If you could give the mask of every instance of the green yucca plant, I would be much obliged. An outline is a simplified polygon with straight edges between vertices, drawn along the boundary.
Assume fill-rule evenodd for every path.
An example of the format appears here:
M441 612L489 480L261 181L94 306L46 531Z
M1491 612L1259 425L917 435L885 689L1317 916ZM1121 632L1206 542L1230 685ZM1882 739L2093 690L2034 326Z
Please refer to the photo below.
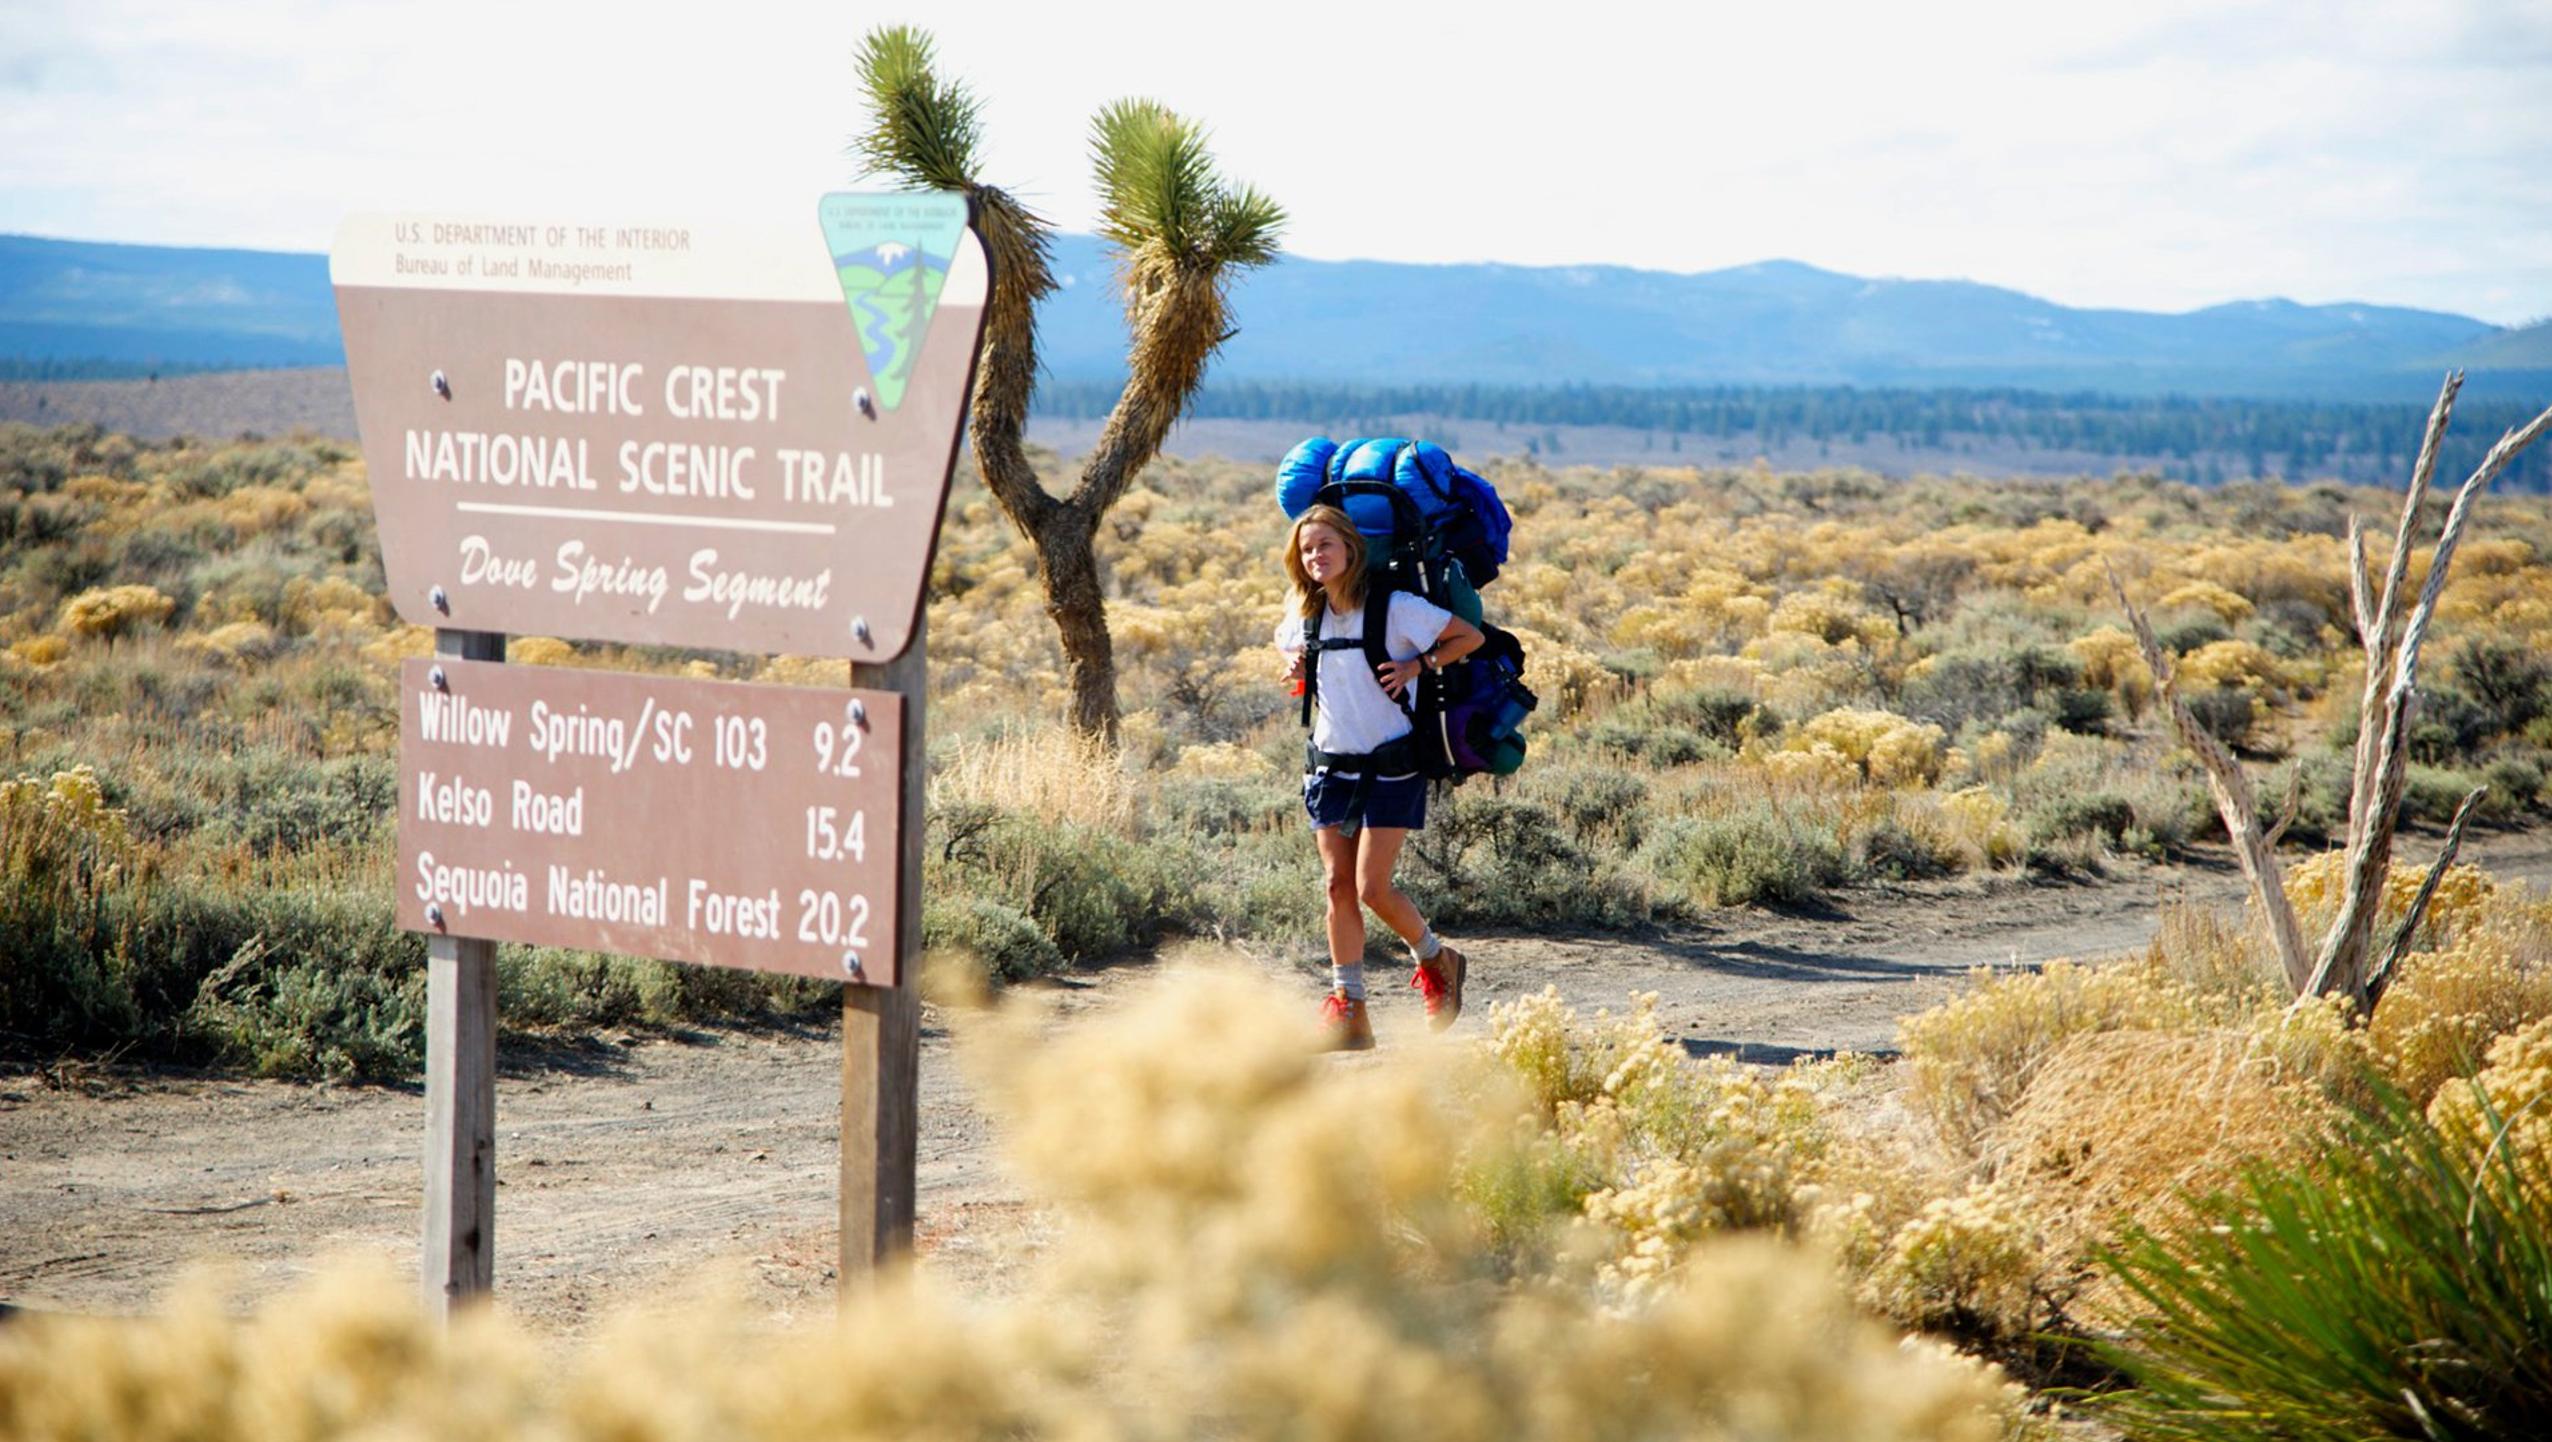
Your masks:
M2552 1437L2552 1159L2538 1149L2495 1143L2478 1152L2439 1133L2409 1101L2394 1096L2311 1170L2290 1175L2254 1172L2238 1193L2208 1199L2189 1228L2167 1236L2136 1232L2104 1261L2149 1310L2110 1356L2136 1385L2107 1404L2113 1418L2134 1438L2313 1442L2389 1438L2506 1442ZM2504 1134L2502 1119L2489 1117L2489 1135Z

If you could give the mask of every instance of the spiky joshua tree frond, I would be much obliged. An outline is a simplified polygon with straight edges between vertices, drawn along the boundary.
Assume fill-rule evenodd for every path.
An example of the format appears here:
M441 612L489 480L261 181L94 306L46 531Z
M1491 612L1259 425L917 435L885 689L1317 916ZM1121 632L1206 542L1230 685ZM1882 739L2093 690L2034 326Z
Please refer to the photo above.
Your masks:
M912 27L894 26L872 30L863 41L855 66L871 117L871 127L853 138L851 149L872 171L893 175L917 187L967 191L976 184L976 152L980 138L979 105L960 82L939 80L934 69L934 45L926 33Z
M1103 107L1092 124L1091 147L1101 205L1100 232L1133 258L1149 250L1174 263L1250 268L1274 260L1285 215L1281 207L1255 187L1227 185L1214 166L1204 127L1149 99L1128 99Z

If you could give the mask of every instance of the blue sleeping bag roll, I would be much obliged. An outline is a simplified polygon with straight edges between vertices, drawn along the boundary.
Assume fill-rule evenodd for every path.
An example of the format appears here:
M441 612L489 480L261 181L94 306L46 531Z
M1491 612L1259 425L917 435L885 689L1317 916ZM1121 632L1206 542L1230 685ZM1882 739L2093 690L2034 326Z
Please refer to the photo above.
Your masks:
M1462 504L1454 481L1455 463L1441 447L1429 442L1412 443L1404 438L1362 438L1340 445L1321 435L1300 442L1278 466L1278 502L1289 518L1300 514L1324 484L1349 481L1384 482L1398 486L1430 521L1439 522ZM1394 525L1388 501L1376 496L1350 497L1346 509L1360 532L1375 539L1390 536Z
M1310 505L1315 494L1326 483L1329 464L1339 449L1337 443L1325 436L1312 436L1298 443L1279 463L1276 480L1276 495L1283 513L1290 519L1298 516Z

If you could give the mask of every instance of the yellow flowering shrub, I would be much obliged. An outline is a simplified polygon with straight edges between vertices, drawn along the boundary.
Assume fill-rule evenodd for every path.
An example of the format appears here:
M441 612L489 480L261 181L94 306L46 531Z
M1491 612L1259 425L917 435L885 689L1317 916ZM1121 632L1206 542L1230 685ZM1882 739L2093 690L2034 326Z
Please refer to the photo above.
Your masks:
M2253 614L2255 608L2249 599L2211 581L2199 580L2186 583L2161 596L2155 604L2155 609L2166 610L2185 607L2206 609L2213 612L2228 625L2238 623Z
M2485 1066L2475 1076L2449 1081L2440 1089L2428 1108L2428 1119L2444 1136L2476 1155L2495 1147L2552 1163L2552 1017L2546 1017L2497 1038L2488 1049Z
M2129 631L2117 625L2105 625L2070 640L2067 647L2084 663L2084 684L2114 693L2131 716L2140 716L2154 695L2154 680L2141 655L2137 641Z
M59 663L69 654L69 644L58 634L41 634L16 641L8 647L8 654L20 662L39 668L49 667Z
M2173 665L2176 680L2183 688L2206 689L2235 686L2255 691L2287 685L2286 670L2274 656L2252 642L2230 639L2202 645L2180 657Z
M1797 1221L1808 1181L1828 1142L1812 1085L1797 1072L1777 1078L1719 1057L1694 1064L1666 1039L1655 1016L1656 994L1637 995L1627 1015L1601 1011L1585 1022L1551 988L1492 1007L1490 1052L1518 1079L1579 1173L1603 1179L1583 1200L1583 1215L1608 1241L1597 1275L1610 1294L1633 1305L1653 1301L1676 1283L1696 1241L1733 1228L1788 1227Z
M175 609L175 601L149 585L129 584L88 589L62 603L59 625L61 630L76 637L115 639L146 625L155 626L167 621Z
M2285 891L2307 935L2317 937L2335 917L2343 901L2347 877L2346 854L2338 849L2317 853L2289 867L2285 875ZM2423 918L2422 936L2432 939L2451 935L2483 914L2498 890L2495 882L2479 867L2468 863L2451 866L2441 877ZM2425 879L2428 867L2396 860L2389 865L2381 889L2375 932L2378 945L2388 943Z
M0 781L0 817L8 824L0 830L27 826L53 828L121 848L130 838L125 813L107 805L104 790L93 767L83 763L41 779L30 775Z
M186 637L181 643L185 648L231 661L264 659L274 654L280 643L272 627L252 619L229 622L208 632Z
M1982 785L1963 788L1940 799L1942 813L1949 819L1956 842L1989 864L2000 865L2018 860L2025 842L2017 826L2009 822L2009 805L1996 793Z
M1860 602L1856 588L1838 580L1813 589L1792 591L1782 596L1765 621L1767 633L1790 633L1811 636L1832 646L1856 640L1865 646L1878 645L1895 637L1895 626L1888 618Z
M220 518L241 537L246 538L288 527L309 514L312 508L309 499L299 491L275 486L252 485L239 487L216 502Z
M2461 922L2450 938L2435 949L2409 953L2366 1026L2368 1044L2391 1084L2415 1100L2426 1101L2449 1078L2470 1073L2495 1039L2552 1014L2552 926L2539 907L2501 903ZM2378 944L2389 935L2379 927Z
M1905 1324L1975 1335L2008 1336L2026 1331L2036 1320L2035 1300L2046 1268L2036 1222L2014 1186L1983 1181L1957 1196L1933 1199L1890 1239L1884 1256L1864 1286L1865 1295L1880 1311Z
M1616 690L1617 679L1595 654L1530 630L1510 627L1527 654L1523 680L1535 693L1539 704L1535 716L1544 722L1563 721L1580 715L1592 701Z
M1887 788L1928 786L1939 778L1946 754L1945 734L1939 726L1914 721L1881 709L1838 709L1813 718L1795 730L1783 743L1783 751L1829 750L1852 764L1860 778Z

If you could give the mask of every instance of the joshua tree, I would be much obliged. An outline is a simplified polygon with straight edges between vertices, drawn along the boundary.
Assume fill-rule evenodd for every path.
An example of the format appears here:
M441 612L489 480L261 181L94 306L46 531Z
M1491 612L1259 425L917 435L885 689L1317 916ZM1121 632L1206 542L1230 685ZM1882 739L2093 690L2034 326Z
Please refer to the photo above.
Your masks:
M1123 100L1101 110L1091 125L1091 152L1102 207L1100 229L1117 251L1129 332L1128 382L1070 492L1060 498L1044 490L1027 458L1023 436L1036 372L1035 306L1057 287L1050 266L1050 226L1009 193L980 179L978 104L962 85L936 75L931 39L909 26L871 31L857 61L873 124L852 145L871 170L913 185L968 193L994 276L969 426L977 466L998 503L1038 550L1047 602L1065 651L1076 729L1114 741L1119 725L1114 660L1093 544L1099 522L1158 451L1196 390L1213 353L1230 337L1228 287L1235 273L1273 260L1285 213L1256 188L1230 185L1217 173L1200 126L1149 100Z
M2415 607L2402 619L2415 533L2463 375L2450 373L2429 418L2379 590L2371 582L2362 527L2353 516L2348 529L2352 612L2367 662L2352 776L2341 905L2317 948L2308 950L2275 857L2275 846L2294 817L2300 797L2300 770L2276 824L2264 828L2250 784L2238 761L2200 725L2181 695L2168 658L2113 570L2110 578L2179 736L2203 765L2244 872L2262 906L2287 981L2299 1000L2337 993L2363 1018L2377 1005L2415 934L2438 881L2457 854L2466 822L2482 791L2467 794L2453 817L2441 850L2406 914L2378 954L2372 942L2404 790L2419 653L2475 498L2518 453L2552 426L2552 408L2500 439L2454 495Z

